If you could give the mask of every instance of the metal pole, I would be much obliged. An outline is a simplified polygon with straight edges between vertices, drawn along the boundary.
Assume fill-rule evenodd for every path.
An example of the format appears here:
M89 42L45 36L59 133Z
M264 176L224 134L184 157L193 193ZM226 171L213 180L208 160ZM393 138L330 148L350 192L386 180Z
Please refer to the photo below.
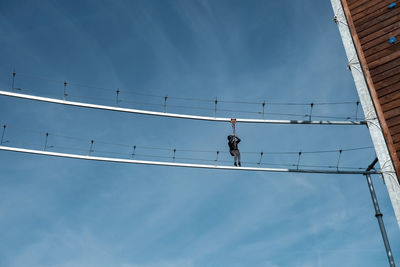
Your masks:
M1 138L0 145L2 145L3 144L4 136L6 128L6 124L4 124L3 127L2 135Z
M93 148L94 140L91 140L90 143L91 143L90 148L88 154L89 157L92 151L93 152L94 152Z
M264 119L265 105L266 104L265 99L262 104L262 118Z
M313 120L312 119L312 115L314 103L312 103L310 104L310 108L309 121Z
M375 211L375 217L377 218L381 233L385 247L390 267L395 267L394 259L392 253L384 224L383 219L382 220L383 215L380 210L377 198L375 192L374 188L370 174L365 174L371 196ZM366 170L367 172L371 170L378 160L377 157L368 167Z
M394 267L395 267L394 259L392 253L387 235L382 217L383 215L380 210L374 189L373 183L372 182L370 174L366 174L366 177L371 196L375 210L375 217L377 218L382 236L386 251L389 263L389 266Z
M12 74L12 84L11 91L13 91L14 87L15 78L16 74L15 69Z
M217 108L218 100L216 96L215 102L213 103L215 103L214 112L214 116L216 119Z
M48 139L49 133L46 133L45 135L45 139L44 150L46 150L47 146Z
M135 155L136 147L136 145L133 146L133 151L131 155L131 159L133 159Z
M65 81L64 82L64 93L63 98L65 102L66 98L68 95L66 92L66 88L68 83Z
M166 108L168 96L165 96L164 99L164 113L166 113Z
M119 100L119 95L120 91L118 88L116 91L116 106L118 106Z

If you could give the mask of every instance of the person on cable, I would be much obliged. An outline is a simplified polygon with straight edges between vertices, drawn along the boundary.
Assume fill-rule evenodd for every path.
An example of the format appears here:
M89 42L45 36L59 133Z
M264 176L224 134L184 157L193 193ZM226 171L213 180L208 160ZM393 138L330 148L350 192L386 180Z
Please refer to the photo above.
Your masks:
M234 166L241 166L240 153L238 148L238 144L241 140L242 139L238 138L236 134L231 135L227 136L230 153L234 158Z

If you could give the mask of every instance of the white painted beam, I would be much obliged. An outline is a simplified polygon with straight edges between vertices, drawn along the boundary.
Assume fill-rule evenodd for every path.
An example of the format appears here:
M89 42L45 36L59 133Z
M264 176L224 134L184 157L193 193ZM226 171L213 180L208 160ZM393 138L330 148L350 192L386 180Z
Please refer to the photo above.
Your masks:
M32 100L51 103L60 104L79 107L112 111L131 113L147 115L166 117L170 117L184 119L201 120L205 121L226 122L230 122L232 118L224 118L204 116L191 115L151 111L127 108L109 106L64 100L45 97L31 95L12 92L4 91L0 91L0 95L19 98ZM318 121L296 120L275 120L253 119L245 119L237 118L236 121L238 123L250 123L273 124L301 124L324 125L364 125L367 123L363 121Z

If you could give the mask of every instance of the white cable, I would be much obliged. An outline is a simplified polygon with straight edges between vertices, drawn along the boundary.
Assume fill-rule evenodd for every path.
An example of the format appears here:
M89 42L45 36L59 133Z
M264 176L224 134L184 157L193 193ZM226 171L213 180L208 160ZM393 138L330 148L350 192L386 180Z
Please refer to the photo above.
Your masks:
M215 165L194 164L188 163L163 162L153 161L136 160L119 158L102 157L81 155L38 150L19 148L16 147L0 146L0 150L9 151L32 154L77 159L99 161L118 163L140 164L147 165L167 166L174 167L179 167L196 168L207 169L230 170L250 171L271 172L285 172L308 173L331 174L380 174L380 172L374 171L369 172L363 171L344 171L322 170L300 169L286 169L272 168L250 167L219 166Z
M232 118L224 118L204 116L191 115L172 113L168 113L135 109L109 106L79 102L78 102L45 97L31 95L11 92L4 91L0 90L0 95L44 102L60 104L81 107L95 109L139 114L156 116L167 117L171 117L184 119L201 120L207 121L226 122L230 122ZM364 125L367 123L364 121L318 121L296 120L275 120L253 119L241 119L239 118L235 120L239 123L253 123L276 124L303 124L326 125Z

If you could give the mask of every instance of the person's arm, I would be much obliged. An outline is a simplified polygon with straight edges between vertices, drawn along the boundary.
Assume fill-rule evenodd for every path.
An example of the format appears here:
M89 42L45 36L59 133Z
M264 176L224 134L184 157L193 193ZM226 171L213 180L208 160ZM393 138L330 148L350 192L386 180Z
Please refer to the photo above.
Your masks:
M241 139L240 138L236 136L237 142L238 143L240 143Z

